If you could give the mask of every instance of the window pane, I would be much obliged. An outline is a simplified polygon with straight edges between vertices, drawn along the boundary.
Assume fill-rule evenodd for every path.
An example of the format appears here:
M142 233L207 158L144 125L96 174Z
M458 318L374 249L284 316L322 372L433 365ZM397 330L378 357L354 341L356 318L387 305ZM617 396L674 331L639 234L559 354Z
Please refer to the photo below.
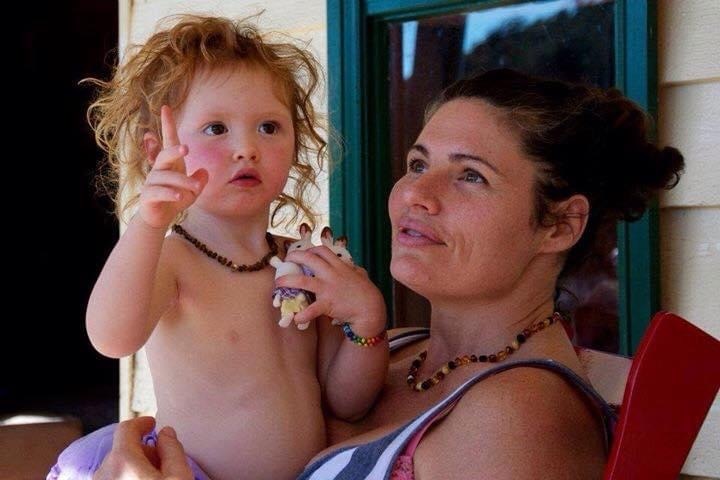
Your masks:
M542 2L524 2L462 14L425 18L415 21L388 23L389 49L390 144L393 182L404 174L405 154L421 130L425 105L441 90L458 78L477 72L506 67L541 76L608 87L614 85L614 2L598 0L554 0ZM617 277L616 272L616 230L613 224L605 227L599 235L598 250L579 272L564 285L567 290L561 297L561 305L573 314L576 343L612 352L618 351ZM398 325L427 325L429 309L426 301L400 285L394 284L394 316Z

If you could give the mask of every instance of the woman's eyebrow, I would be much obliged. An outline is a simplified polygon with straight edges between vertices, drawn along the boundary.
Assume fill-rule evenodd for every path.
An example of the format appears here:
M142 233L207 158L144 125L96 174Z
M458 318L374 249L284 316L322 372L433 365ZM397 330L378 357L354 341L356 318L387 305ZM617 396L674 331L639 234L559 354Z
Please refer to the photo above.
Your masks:
M503 175L492 163L485 159L479 156L463 153L454 153L449 156L450 160L455 162L467 160L473 161L481 163L489 168L498 175ZM425 156L430 156L427 148L421 144L414 144L410 149L410 151L416 151L420 153Z
M410 147L409 151L416 151L420 153L425 156L428 156L428 151L423 145L419 144L414 144L414 145Z
M463 153L454 153L449 156L451 161L461 161L468 160L478 162L483 164L489 168L498 175L502 175L500 171L489 161L481 157L474 155Z

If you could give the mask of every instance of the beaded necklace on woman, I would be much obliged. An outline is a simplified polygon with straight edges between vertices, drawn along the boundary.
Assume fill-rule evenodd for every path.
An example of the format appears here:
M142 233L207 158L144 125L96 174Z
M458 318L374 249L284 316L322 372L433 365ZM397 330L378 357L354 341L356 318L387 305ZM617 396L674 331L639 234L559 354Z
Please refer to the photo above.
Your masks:
M518 333L513 341L502 349L492 354L465 354L445 363L430 376L423 380L417 380L417 375L420 368L427 356L427 350L420 353L412 362L407 375L407 384L413 391L420 392L428 390L442 381L447 375L458 367L467 365L473 363L495 363L503 361L516 351L533 335L538 332L543 330L557 321L562 320L562 315L558 312L554 312L551 316L535 323Z

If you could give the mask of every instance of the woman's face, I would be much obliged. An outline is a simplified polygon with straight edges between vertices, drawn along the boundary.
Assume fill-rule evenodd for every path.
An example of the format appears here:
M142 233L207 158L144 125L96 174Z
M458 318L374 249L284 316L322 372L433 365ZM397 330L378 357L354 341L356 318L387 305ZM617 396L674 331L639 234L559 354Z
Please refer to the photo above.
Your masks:
M513 290L539 252L543 230L534 220L534 187L536 166L521 150L519 140L511 130L498 109L478 99L456 99L441 106L430 119L408 153L406 174L395 184L389 199L389 210L392 227L392 251L391 272L394 278L430 300L468 298L477 301L498 299Z

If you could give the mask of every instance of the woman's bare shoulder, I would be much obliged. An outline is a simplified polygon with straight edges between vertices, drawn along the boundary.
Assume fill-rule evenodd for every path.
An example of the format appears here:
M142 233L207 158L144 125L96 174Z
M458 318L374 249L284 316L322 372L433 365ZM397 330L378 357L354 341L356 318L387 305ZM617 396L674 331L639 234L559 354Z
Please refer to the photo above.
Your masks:
M466 393L449 415L426 434L416 453L416 471L424 472L417 478L475 478L479 475L485 478L505 479L518 478L535 478L541 474L542 478L555 479L600 478L605 459L602 428L592 409L581 395L560 376L552 372L531 368L517 368L489 378L477 384Z

